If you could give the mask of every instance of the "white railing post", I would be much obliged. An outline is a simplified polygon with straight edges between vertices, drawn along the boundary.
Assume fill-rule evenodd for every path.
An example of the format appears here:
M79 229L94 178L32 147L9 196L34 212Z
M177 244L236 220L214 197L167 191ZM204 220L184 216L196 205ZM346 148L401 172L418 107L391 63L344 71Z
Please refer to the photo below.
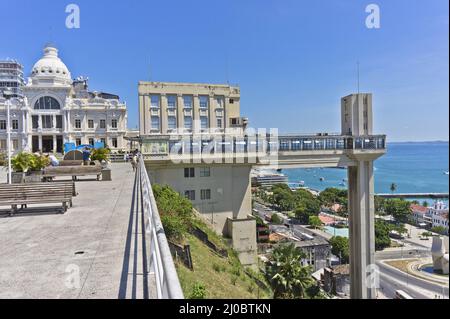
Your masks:
M158 299L183 299L184 297L168 243L161 221L149 178L142 155L139 156L138 171L140 178L140 186L142 190L143 204L143 212L148 218L148 224L151 240L149 249L150 263L150 267L154 270L156 282L156 295Z

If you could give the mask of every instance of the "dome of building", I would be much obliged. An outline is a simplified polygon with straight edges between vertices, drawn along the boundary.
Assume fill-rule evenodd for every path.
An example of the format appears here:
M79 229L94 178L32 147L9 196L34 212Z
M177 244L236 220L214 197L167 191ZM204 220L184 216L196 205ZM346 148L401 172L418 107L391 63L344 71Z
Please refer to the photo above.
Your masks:
M71 75L67 67L58 56L58 49L53 45L49 44L43 50L44 54L42 58L36 62L32 69L31 74L31 78L39 77L54 78L60 81L65 82L71 82Z

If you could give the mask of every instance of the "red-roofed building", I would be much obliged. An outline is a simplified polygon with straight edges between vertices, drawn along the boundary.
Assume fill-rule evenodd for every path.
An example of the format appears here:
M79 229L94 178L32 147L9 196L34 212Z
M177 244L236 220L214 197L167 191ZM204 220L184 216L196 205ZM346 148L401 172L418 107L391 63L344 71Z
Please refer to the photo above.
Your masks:
M430 222L429 217L428 219L426 215L428 211L428 208L421 205L413 204L411 206L411 221L417 225L420 226L429 226Z

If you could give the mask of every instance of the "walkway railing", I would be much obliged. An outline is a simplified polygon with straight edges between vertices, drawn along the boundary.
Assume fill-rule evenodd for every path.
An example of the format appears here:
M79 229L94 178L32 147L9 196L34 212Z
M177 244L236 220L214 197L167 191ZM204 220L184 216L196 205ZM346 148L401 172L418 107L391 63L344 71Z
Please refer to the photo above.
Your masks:
M154 271L156 282L156 295L158 299L184 299L183 294L166 236L161 222L155 198L154 199L151 183L141 155L139 161L138 168L140 176L141 190L142 190L143 212L148 218L148 227L146 228L150 236L150 249L149 253L150 263L150 271Z

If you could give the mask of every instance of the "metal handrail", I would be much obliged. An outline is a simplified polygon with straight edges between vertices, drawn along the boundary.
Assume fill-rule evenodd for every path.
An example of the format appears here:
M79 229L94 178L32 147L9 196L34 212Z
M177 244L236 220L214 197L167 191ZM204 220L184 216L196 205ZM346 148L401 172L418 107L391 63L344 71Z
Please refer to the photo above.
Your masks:
M148 217L148 223L146 230L150 237L149 257L150 259L150 269L154 272L156 281L156 295L158 299L184 299L182 290L164 230L153 193L151 184L144 162L142 155L139 156L138 168L140 176L140 184L142 192L143 213Z

